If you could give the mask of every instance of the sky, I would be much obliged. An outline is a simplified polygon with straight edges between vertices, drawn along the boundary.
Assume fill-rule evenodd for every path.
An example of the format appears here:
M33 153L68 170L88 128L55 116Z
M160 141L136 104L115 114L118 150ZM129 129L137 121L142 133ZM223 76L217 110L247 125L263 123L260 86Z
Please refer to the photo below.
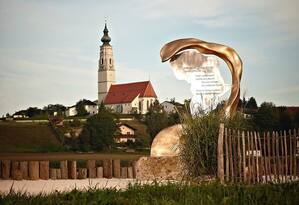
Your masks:
M8 113L12 114L16 111L30 107L41 107L58 103L69 107L82 98L93 100L97 100L97 75L99 52L104 24L106 19L113 48L117 83L151 80L160 101L168 100L174 97L178 102L191 97L190 86L184 81L180 81L176 79L168 63L162 63L160 59L160 50L164 44L176 39L193 37L206 41L227 45L235 49L242 59L244 67L241 85L241 96L249 97L254 96L259 104L265 101L275 103L276 105L299 106L299 76L298 72L299 54L299 15L296 10L299 6L298 0L253 0L249 1L217 0L149 0L112 0L108 1L100 0L95 1L85 0L53 0L49 1L19 0L0 0L0 115ZM220 69L228 83L231 79L227 67L223 64Z

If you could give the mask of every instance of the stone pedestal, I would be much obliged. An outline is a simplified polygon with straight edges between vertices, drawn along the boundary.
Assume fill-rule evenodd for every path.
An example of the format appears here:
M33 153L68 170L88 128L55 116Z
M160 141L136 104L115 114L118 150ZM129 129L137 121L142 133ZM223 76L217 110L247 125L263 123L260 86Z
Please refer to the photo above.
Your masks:
M181 166L179 162L179 158L176 156L173 156L169 157L141 157L137 162L135 167L136 171L136 178L140 180L180 180L182 179L181 172Z

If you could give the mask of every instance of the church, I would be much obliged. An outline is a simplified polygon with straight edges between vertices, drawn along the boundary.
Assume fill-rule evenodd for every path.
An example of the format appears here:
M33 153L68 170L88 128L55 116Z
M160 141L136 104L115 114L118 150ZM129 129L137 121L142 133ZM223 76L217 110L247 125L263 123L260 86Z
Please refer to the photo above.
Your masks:
M152 85L150 81L135 82L122 84L116 84L115 75L116 72L114 64L113 53L112 47L110 44L111 39L108 32L107 26L105 22L105 27L103 31L104 35L101 39L102 44L100 47L100 55L98 65L98 106L103 102L105 106L118 113L127 114L133 113L146 114L150 106L157 100L157 96Z

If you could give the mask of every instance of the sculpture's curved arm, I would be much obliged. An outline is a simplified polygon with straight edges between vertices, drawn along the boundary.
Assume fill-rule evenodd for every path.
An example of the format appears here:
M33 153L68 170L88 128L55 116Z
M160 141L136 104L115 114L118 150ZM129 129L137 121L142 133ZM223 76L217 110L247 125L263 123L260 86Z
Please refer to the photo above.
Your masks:
M238 54L237 54L235 50L227 46L219 44L207 42L200 40L192 38L187 38L185 39L179 39L168 43L163 46L160 52L162 62L170 60L177 54L182 51L188 49L195 49L203 54L210 54L215 55L219 57L225 61L229 68L232 76L232 85L230 97L226 103L225 108L225 113L227 116L235 114L239 100L240 94L240 84L242 73L243 68L242 61Z

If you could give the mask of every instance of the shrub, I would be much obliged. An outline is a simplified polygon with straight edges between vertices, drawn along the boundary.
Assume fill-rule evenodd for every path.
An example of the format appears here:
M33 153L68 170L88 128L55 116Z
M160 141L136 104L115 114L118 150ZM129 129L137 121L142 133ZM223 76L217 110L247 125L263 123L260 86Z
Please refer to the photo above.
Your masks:
M180 145L180 158L182 162L183 168L185 171L184 175L188 178L194 178L198 177L202 175L215 175L217 171L217 143L219 132L219 126L221 122L225 123L225 126L234 129L251 129L251 123L246 120L241 114L237 113L231 118L225 118L221 112L215 111L205 114L199 111L194 116L186 115L182 117L183 121L182 124L183 128Z

